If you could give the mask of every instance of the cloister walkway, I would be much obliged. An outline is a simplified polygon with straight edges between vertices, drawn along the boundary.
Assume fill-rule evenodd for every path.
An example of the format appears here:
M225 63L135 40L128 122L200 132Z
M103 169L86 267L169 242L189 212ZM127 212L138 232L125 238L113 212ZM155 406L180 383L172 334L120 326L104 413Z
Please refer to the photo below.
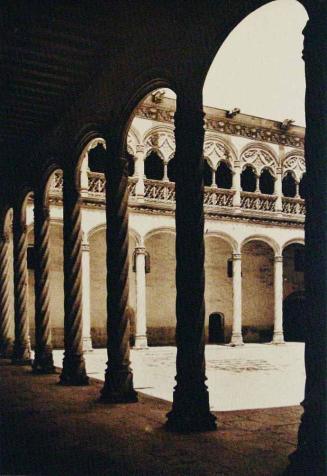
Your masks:
M65 387L57 385L58 375L32 375L29 367L12 366L9 361L1 360L0 365L0 395L1 435L0 474L77 475L260 475L279 475L287 464L287 455L295 449L297 431L301 410L299 406L282 408L223 412L217 412L219 431L200 434L180 435L166 432L163 427L166 412L170 409L171 403L140 393L139 403L124 405L109 405L98 403L98 397L102 383L92 378L89 387Z

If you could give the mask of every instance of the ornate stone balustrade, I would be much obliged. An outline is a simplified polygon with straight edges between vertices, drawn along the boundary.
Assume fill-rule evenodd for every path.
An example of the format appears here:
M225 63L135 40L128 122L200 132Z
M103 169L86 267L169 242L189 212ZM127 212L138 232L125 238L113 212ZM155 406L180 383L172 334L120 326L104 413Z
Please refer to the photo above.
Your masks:
M169 182L153 180L146 180L144 186L144 199L147 201L157 201L169 203L175 203L175 185L173 182Z
M283 213L294 215L305 215L305 203L303 199L299 198L283 197L282 200L282 209Z
M233 207L233 198L235 191L227 189L219 189L216 187L205 187L204 198L204 205L207 207Z
M91 196L100 197L98 196L103 197L105 193L105 178L104 174L100 173L90 172L88 174L88 192Z
M165 181L144 179L144 196L138 197L136 193L137 177L130 177L128 187L130 197L133 201L136 197L147 203L175 204L175 183ZM263 212L275 212L275 207L277 196L258 193L246 192L241 192L241 209ZM204 196L204 206L211 211L218 208L226 208L233 209L233 198L236 191L227 189L220 189L216 187L205 187ZM88 191L84 198L96 198L102 201L105 196L105 178L103 173L88 172ZM305 203L303 199L299 198L282 197L282 212L290 216L303 217L305 214ZM61 171L56 171L53 176L50 186L50 194L56 196L61 195L63 186L63 177Z
M241 208L259 211L270 212L275 212L275 204L277 197L273 195L268 195L259 193L247 192L241 192Z

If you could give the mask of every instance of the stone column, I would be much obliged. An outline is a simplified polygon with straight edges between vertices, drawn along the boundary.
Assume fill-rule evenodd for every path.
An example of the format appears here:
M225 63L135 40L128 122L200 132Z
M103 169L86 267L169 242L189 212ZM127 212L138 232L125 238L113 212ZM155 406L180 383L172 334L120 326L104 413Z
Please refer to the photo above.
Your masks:
M75 179L75 170L64 170L63 194L63 214L64 236L64 291L65 295L64 302L64 345L65 349L63 363L63 367L59 382L64 385L87 385L88 381L83 354L82 330L83 326L82 321L82 240L81 221L80 194Z
M142 145L136 145L136 150L135 173L138 178L138 180L136 184L136 195L141 198L144 197L144 146Z
M137 246L135 249L135 254L136 298L136 329L135 342L134 349L142 349L147 348L146 321L146 289L145 266L145 261L146 251L144 246Z
M165 159L163 162L164 168L164 173L163 178L162 180L167 182L168 180L169 182L168 173L168 163Z
M195 90L184 95L177 95L177 111L175 115L176 161L176 286L177 293L176 302L176 316L177 320L176 331L177 357L176 365L177 370L172 409L168 415L167 428L172 431L201 431L212 430L216 428L215 417L210 413L209 396L206 384L204 346L204 321L205 317L204 290L205 279L204 272L204 224L203 201L203 151L204 129L201 92L195 104Z
M119 147L114 145L113 134L110 139L112 156L108 157L106 175L106 210L107 226L106 230L107 250L107 330L108 334L107 347L108 360L105 376L105 383L101 393L102 401L110 403L137 402L137 396L133 386L133 376L130 366L130 359L128 309L128 296L129 292L128 279L129 268L128 251L128 184L127 161L119 155Z
M212 181L211 186L213 187L217 187L216 180L216 174L215 170L212 170Z
M10 358L13 350L13 341L10 332L11 323L10 306L10 294L9 271L9 233L3 231L0 237L0 358Z
M274 189L274 194L277 196L275 204L275 211L278 212L282 212L282 168L278 167L276 171L276 177Z
M241 207L241 164L239 160L235 160L234 164L233 183L233 189L235 192L233 198L233 206L237 208Z
M51 333L50 312L49 274L50 266L49 235L49 230L50 226L49 219L49 208L45 204L45 199L43 191L36 191L34 194L34 238L35 242L34 246L35 254L35 352L35 358L33 364L33 371L36 373L55 373L52 351Z
M233 253L232 257L233 261L233 282L232 280L233 288L233 324L231 342L231 346L236 346L243 345L242 332L242 286L241 263L241 254Z
M283 328L283 256L275 256L274 259L274 319L273 344L280 344L284 343Z
M28 312L27 307L28 283L27 260L27 233L25 221L25 212L14 206L13 221L13 243L14 265L14 301L15 323L15 336L14 347L12 357L12 363L19 365L31 364L31 354L29 330ZM25 205L21 205L23 208Z
M261 193L260 188L260 175L256 175L256 186L255 193Z
M91 331L90 299L90 250L89 243L84 238L82 245L82 311L83 329L82 333L83 337L83 352L88 352L93 350L92 346Z
M298 437L298 446L296 452L290 457L291 463L287 474L306 474L318 475L326 473L327 419L326 353L327 331L327 197L326 189L327 177L327 91L327 6L326 1L306 2L307 10L310 18L304 30L304 52L306 83L306 128L305 149L307 186L305 232L305 289L306 293L305 312L305 327L306 331L305 354L306 379L304 400L302 404L304 411L301 421Z

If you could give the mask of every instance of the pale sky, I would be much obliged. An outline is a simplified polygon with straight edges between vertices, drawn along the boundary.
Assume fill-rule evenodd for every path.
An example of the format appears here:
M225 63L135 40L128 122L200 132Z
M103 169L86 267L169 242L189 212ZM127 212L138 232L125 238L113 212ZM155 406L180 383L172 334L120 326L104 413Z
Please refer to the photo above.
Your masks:
M295 0L276 0L257 10L242 21L227 38L215 58L207 75L203 93L203 104L225 109L232 109L237 106L244 113L281 121L287 118L292 119L299 125L305 125L304 108L305 81L304 74L304 63L302 59L303 39L302 31L307 21L307 14L303 6Z
M305 126L304 105L305 86L304 69L304 63L302 59L303 39L302 31L308 18L307 14L303 6L296 0L275 0L249 15L231 32L218 52L209 70L203 90L203 99L204 105L225 109L240 108L243 113L279 121L286 119L293 119L297 125ZM167 96L176 97L172 91L167 90Z

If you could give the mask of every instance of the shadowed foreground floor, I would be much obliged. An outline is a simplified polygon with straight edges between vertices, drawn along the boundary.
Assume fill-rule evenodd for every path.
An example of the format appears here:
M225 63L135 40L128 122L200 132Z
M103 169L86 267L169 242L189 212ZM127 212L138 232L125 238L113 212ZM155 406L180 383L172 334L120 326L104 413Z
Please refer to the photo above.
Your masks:
M1 437L0 474L75 475L234 475L278 475L286 468L288 454L295 449L298 424L301 413L300 407L224 412L217 412L219 431L209 433L185 435L171 434L164 430L165 415L172 404L155 398L139 394L139 403L126 405L107 405L97 402L102 383L92 379L89 387L64 387L57 385L59 375L37 376L31 374L30 367L14 367L7 361L0 361L0 412Z

